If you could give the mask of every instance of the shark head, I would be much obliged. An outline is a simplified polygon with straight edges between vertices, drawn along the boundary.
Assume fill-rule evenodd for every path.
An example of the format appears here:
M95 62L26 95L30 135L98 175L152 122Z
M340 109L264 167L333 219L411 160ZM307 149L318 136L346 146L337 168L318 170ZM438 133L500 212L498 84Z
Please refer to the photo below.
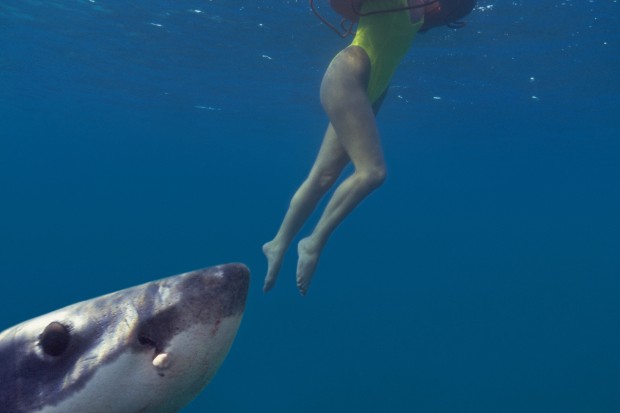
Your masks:
M3 413L159 413L176 412L191 401L212 378L228 353L242 319L249 283L249 271L241 264L227 264L174 276L78 303L22 323L0 333L0 405Z

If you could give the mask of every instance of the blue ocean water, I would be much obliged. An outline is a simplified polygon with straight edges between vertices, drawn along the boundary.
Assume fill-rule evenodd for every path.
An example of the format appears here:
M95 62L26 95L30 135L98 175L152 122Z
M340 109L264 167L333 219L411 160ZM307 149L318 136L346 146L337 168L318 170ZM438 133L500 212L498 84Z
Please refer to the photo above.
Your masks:
M294 247L286 257L277 287L266 296L261 290L266 264L260 246L274 235L292 194L311 166L327 122L317 98L321 76L332 56L347 44L319 23L304 0L238 1L0 0L0 329L68 304L164 276L223 262L245 261L254 275L245 318L231 352L213 382L184 412L419 412L423 413L544 412L620 412L620 120L620 5L617 0L480 1L462 30L436 29L419 36L396 75L378 119L388 166L388 180L339 227L325 250L307 298L296 294Z

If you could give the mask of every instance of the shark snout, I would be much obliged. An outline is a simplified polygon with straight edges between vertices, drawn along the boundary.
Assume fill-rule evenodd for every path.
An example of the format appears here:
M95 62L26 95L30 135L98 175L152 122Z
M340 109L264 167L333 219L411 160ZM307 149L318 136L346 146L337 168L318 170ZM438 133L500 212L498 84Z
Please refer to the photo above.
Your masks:
M233 263L211 267L186 274L185 278L180 287L183 297L181 301L186 305L191 305L197 308L203 308L200 312L204 314L204 308L209 308L208 313L220 317L232 316L242 314L245 308L245 304L249 287L250 272L244 264Z
M216 267L216 271L221 268L222 274L222 279L224 284L224 288L228 290L234 290L240 293L244 293L239 298L245 301L246 296L249 286L250 273L248 268L244 264L236 263L227 264Z

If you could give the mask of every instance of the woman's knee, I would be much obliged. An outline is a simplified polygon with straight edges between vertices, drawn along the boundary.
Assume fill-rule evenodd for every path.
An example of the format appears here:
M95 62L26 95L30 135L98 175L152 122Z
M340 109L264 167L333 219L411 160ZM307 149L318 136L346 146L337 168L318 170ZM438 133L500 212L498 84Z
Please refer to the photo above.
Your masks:
M378 166L369 167L356 171L356 173L363 185L371 190L375 189L382 185L385 180L387 175L387 171L384 165L376 165Z
M297 206L302 204L309 200L313 200L320 199L334 184L338 178L338 173L325 173L327 172L320 173L313 170L303 183L299 189L294 195L291 200L291 206Z
M315 170L308 178L309 184L313 186L316 190L324 193L331 188L339 177L339 173L328 171L316 172Z

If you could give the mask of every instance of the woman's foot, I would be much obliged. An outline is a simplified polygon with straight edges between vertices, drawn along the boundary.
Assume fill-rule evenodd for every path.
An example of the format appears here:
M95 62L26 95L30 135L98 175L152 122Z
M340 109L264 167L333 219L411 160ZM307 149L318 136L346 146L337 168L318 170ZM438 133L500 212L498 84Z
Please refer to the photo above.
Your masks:
M264 282L263 291L268 292L274 286L281 266L284 253L283 249L279 248L278 244L274 239L272 241L265 243L262 248L263 252L267 259L268 265L267 275Z
M297 277L296 277L298 289L302 295L306 295L317 265L318 263L320 252L313 244L309 238L305 238L298 243L298 254Z

